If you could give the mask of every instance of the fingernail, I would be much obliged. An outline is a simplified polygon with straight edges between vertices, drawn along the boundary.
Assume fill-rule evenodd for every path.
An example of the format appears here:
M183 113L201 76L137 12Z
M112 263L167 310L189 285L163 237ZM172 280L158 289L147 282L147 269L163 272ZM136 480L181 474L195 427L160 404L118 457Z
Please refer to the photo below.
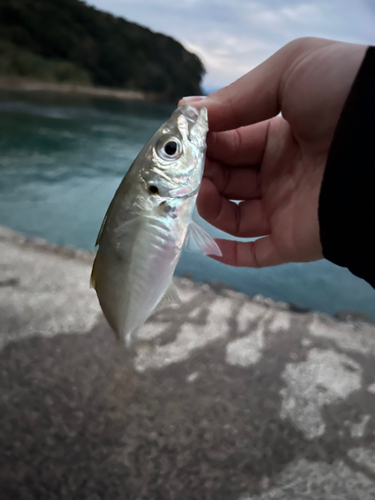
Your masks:
M187 96L182 98L181 101L182 102L190 104L191 103L200 101L206 99L207 96Z

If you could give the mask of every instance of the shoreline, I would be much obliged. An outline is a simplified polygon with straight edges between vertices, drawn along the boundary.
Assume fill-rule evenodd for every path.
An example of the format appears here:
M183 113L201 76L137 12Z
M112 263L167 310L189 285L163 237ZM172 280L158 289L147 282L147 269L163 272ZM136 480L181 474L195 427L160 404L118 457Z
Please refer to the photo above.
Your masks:
M178 281L183 280L187 280L197 287L203 287L207 286L215 293L219 295L232 294L246 297L251 301L268 308L284 311L293 314L315 314L341 322L348 323L361 323L374 324L371 318L366 314L362 312L349 310L339 310L333 314L330 314L299 306L291 302L277 301L269 297L259 294L251 296L235 290L226 284L221 282L205 282L195 281L191 276L175 276L174 279ZM30 236L5 226L0 225L0 242L7 242L22 248L49 254L53 254L64 259L73 260L92 265L96 252L69 246L63 246L51 243L42 238Z
M0 77L0 90L5 91L14 91L34 93L41 92L69 94L114 99L136 101L157 101L159 97L155 94L147 93L141 91L118 89L113 88L89 86L74 84L52 83L32 80L28 80L20 78L10 78Z

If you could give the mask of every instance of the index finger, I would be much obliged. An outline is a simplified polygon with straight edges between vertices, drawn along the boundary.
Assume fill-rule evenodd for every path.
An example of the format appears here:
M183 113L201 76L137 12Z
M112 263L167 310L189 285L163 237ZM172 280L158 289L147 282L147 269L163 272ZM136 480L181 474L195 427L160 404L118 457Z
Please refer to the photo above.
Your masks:
M228 165L239 166L260 165L263 157L266 146L270 121L269 120L237 129L230 130L223 132L209 132L207 135L207 157L217 160Z

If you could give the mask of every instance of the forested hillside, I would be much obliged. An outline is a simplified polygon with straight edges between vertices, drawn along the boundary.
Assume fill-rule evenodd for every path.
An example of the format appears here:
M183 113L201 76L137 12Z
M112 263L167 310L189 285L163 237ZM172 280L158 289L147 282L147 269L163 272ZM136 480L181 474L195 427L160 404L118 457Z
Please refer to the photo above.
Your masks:
M184 95L193 95L201 92L200 83L205 70L198 57L184 49L182 45L170 37L155 33L136 24L97 10L78 0L0 0L0 74L46 81L78 83L145 91L159 94L161 97L174 99Z

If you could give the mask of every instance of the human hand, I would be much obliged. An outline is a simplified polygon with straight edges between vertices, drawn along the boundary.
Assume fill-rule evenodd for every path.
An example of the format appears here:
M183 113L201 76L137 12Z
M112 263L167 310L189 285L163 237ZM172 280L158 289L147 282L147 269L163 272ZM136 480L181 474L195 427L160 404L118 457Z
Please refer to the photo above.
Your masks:
M318 200L329 149L339 117L366 51L367 46L312 38L302 38L289 43L263 63L232 84L204 98L192 97L182 99L178 105L191 104L198 109L205 106L208 111L210 131L207 137L207 155L204 176L197 203L199 214L214 226L237 237L246 238L264 236L252 242L241 242L221 239L217 240L223 255L215 258L229 265L255 267L271 266L289 262L306 262L322 258L318 218ZM230 200L240 200L239 205Z

